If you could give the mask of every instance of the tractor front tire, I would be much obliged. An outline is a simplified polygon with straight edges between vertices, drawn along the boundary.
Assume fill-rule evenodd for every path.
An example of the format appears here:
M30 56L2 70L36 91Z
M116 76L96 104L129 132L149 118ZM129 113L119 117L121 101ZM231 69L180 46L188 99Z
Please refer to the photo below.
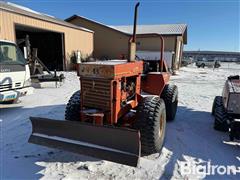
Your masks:
M166 108L166 117L167 121L171 121L174 120L176 115L178 102L178 89L176 85L172 85L168 84L164 87L162 94L161 93L161 98L164 100Z
M153 153L157 153L161 151L164 141L165 137L166 119L166 113L164 101L157 96L150 96L142 99L138 106L136 116L136 120L134 123L134 128L138 130L140 130L141 137L141 145L142 153L146 155L152 154Z
M66 107L65 114L65 119L71 121L80 121L80 98L81 100L80 95L80 91L76 91L71 97Z
M215 105L215 109L214 111L213 109L215 118L214 125L214 129L220 131L226 132L229 131L229 118L227 113L224 107L222 98L220 95L219 98L216 99L215 103L214 107Z

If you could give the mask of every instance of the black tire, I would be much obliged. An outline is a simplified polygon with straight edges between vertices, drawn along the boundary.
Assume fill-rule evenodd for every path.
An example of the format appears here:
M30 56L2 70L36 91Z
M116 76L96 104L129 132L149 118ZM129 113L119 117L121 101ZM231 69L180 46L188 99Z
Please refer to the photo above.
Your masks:
M217 106L221 105L222 97L220 96L216 96L214 99L212 107L212 111L211 114L214 115L215 115L215 111L216 107L219 107Z
M164 89L161 95L161 98L164 100L166 109L166 117L167 121L173 121L175 118L177 110L178 100L178 89L176 85L172 85L168 84L164 87Z
M215 117L214 128L216 130L225 132L229 131L229 118L227 113L224 107L222 98L220 95L219 101L216 101L215 105L215 109L214 113Z
M234 135L233 137L230 133L229 138L230 141L234 141L235 137L234 139Z
M229 136L231 141L234 141L234 139L240 140L240 122L237 120L232 119L231 123L230 124L230 131Z
M150 97L145 97L139 104L137 110L136 116L136 120L134 123L134 128L140 130L141 136L141 145L142 153L146 155L159 152L161 151L164 141L165 137L166 119L166 113L164 101L157 96L152 96Z
M220 64L216 64L215 66L214 64L214 68L219 68L220 66Z
M76 91L71 97L70 100L69 100L65 110L65 119L71 121L80 121L80 98L81 100L80 95L80 91Z

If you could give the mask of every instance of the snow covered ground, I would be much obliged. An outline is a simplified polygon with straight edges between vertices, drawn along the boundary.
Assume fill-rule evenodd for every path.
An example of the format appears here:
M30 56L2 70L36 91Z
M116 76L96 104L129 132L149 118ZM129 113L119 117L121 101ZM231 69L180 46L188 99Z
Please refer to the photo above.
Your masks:
M36 116L47 117L57 119L63 119L65 106L72 93L79 89L79 82L78 78L74 72L69 72L65 73L66 79L65 83L59 88L55 88L53 84L48 84L47 87L35 89L34 94L21 98L21 102L11 105L0 105L0 179L88 179L191 179L203 178L205 176L185 175L180 171L180 166L181 162L192 162L191 166L208 164L222 166L232 165L240 167L240 149L239 143L229 143L227 134L213 130L213 118L210 112L214 96L221 94L224 82L228 75L240 74L240 65L234 64L223 64L221 68L214 71L211 69L199 69L193 66L181 68L177 76L171 77L171 82L176 84L179 88L179 105L175 121L167 123L167 128L165 144L161 155L156 154L141 158L139 168L134 168L89 157L30 144L27 141L31 131L31 125L29 120L29 116ZM240 179L240 172L236 175L224 175L206 176L206 179Z

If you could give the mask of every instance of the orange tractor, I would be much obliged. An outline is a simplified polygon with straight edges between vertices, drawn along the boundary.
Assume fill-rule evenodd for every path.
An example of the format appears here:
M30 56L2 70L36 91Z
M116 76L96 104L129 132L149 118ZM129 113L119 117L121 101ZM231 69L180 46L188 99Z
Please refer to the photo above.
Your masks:
M129 55L128 60L117 60L101 61L80 63L78 73L80 77L80 91L75 92L70 99L66 107L65 117L66 121L48 119L36 117L31 117L33 130L28 142L55 148L59 148L65 150L132 166L137 166L141 152L146 155L154 153L160 152L162 148L165 136L166 120L173 120L176 114L178 99L178 93L177 86L168 84L170 77L163 59L163 37L155 34L154 36L159 36L162 44L160 61L143 62L145 61L135 60L136 44L136 26L138 3L135 7L135 14L133 35L129 44Z

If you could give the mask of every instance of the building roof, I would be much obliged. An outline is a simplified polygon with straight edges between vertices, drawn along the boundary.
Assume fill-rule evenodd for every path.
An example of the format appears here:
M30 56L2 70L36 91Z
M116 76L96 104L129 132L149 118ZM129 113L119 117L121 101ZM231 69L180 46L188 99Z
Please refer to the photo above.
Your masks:
M148 34L153 33L165 35L177 34L182 35L186 29L187 25L185 24L164 24L160 25L138 25L137 28L137 34ZM129 26L111 26L117 29L126 33L132 33L133 27L132 25L127 25Z
M3 1L0 1L0 10L4 10L9 12L18 14L34 18L41 20L47 21L56 24L61 25L67 27L81 30L93 33L94 32L90 30L79 26L74 25L63 20L53 17L53 16L38 12L26 7L12 3Z
M162 24L160 25L137 25L137 34L152 34L171 35L182 35L184 40L184 43L187 43L187 25L185 24ZM93 23L100 25L125 34L127 35L131 35L132 33L132 29L133 29L132 25L122 26L116 26L106 25L102 23L96 21L82 16L77 15L73 15L65 20L65 21L69 22L73 20L73 19L77 19L77 18L86 20Z
M111 29L111 30L118 31L120 33L122 33L126 35L130 35L129 34L119 30L115 28L99 22L85 17L83 16L77 15L75 14L69 17L70 18L65 19L65 21L70 22L75 19L83 19L89 22L100 25L100 26Z
M187 26L186 24L163 24L159 25L138 25L137 28L136 33L139 34L153 34L170 35L182 35L184 39L185 42L187 42L186 36ZM120 31L131 34L133 30L133 26L132 25L129 25L125 26L110 26Z

